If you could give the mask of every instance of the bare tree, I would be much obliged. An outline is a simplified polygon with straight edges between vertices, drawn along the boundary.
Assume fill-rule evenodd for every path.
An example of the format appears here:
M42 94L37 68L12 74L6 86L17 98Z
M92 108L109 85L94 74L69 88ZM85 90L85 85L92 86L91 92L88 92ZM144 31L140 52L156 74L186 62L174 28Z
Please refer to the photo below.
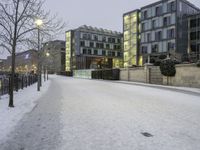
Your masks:
M7 50L12 55L11 74L10 94L9 103L9 107L14 107L13 98L14 74L15 76L15 58L16 52L18 49L18 47L23 46L28 44L26 43L36 44L35 39L33 38L37 33L37 28L35 24L36 19L40 19L43 20L43 24L41 32L44 36L50 36L54 33L62 30L65 25L61 20L56 20L56 16L51 17L49 12L45 12L43 9L44 0L1 0L0 3L0 46Z

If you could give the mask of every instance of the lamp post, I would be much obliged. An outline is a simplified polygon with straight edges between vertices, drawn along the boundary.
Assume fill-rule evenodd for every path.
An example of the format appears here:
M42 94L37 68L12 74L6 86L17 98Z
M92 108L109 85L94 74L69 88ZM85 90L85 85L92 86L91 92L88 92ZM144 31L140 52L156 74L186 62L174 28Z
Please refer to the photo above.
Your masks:
M48 79L48 68L46 67L48 67L45 63L44 70L44 79L46 82L46 78L45 73L47 76L47 81ZM46 60L45 58L45 62L48 62L48 58L50 55L49 51L48 53L47 51L46 54L45 54L47 58Z
M40 29L43 24L43 21L41 19L37 19L35 22L36 25L38 30L38 56L37 71L37 76L38 82L37 87L37 91L40 91L41 81L41 73L40 58Z

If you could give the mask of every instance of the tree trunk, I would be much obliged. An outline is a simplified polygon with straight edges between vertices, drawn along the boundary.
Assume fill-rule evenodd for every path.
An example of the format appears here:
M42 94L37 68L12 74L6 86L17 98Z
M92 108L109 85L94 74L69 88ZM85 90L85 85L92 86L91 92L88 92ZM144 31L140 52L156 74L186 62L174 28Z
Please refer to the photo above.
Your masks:
M15 68L15 53L16 45L14 41L12 51L12 59L11 74L11 80L10 87L10 91L9 95L10 95L9 103L9 107L14 107L13 97L14 97L13 93L14 89L14 82Z

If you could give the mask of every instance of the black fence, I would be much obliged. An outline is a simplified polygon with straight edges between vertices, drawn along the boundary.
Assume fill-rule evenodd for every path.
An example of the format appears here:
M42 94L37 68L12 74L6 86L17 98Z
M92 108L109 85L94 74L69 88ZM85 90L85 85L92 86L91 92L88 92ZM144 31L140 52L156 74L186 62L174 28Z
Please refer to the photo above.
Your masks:
M67 76L72 77L73 76L73 72L69 71L65 71L57 73L57 75Z
M92 79L96 79L111 80L119 80L120 76L120 69L106 69L104 70L98 70L92 71Z
M33 74L25 75L19 74L15 74L14 81L14 91L19 91L17 90L23 89L37 82L37 75ZM4 95L9 93L10 89L11 81L11 75L7 74L3 74L5 75L0 75L0 95Z

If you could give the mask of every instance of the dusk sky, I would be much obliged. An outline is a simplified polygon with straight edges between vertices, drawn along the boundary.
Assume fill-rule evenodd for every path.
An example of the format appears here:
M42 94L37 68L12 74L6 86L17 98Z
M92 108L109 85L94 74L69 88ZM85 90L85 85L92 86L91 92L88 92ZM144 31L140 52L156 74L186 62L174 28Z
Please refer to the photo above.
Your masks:
M78 27L82 25L86 25L113 30L117 31L122 32L122 17L123 13L139 8L154 2L159 1L157 0L56 0L58 1L52 0L46 0L44 9L47 11L50 10L52 14L57 14L59 19L60 18L61 18L66 22L67 26L66 30L73 29ZM197 6L200 7L200 1L198 0L191 0L189 1ZM9 54L5 51L4 51L0 53L0 58L4 58ZM63 33L64 34L59 37L59 39L64 40L65 38L65 34Z

